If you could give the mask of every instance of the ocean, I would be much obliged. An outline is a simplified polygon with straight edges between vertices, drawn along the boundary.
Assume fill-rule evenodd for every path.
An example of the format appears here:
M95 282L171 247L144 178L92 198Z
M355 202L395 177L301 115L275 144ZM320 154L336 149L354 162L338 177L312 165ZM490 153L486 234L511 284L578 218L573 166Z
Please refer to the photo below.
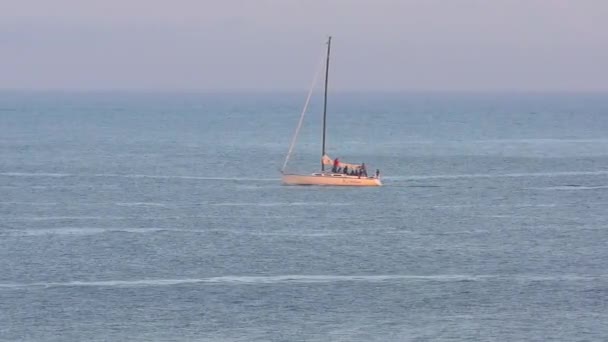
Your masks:
M608 339L608 101L606 94L553 93L329 93L327 143L329 156L381 170L382 188L293 187L280 185L280 171L305 99L303 93L237 93L35 92L0 91L0 341L604 341ZM316 94L287 168L290 172L314 172L320 167L322 97Z

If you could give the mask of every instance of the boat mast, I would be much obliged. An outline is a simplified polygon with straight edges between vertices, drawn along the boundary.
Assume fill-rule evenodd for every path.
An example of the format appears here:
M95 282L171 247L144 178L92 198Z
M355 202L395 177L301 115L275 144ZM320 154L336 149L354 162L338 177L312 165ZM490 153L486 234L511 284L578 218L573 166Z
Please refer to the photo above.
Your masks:
M331 36L329 36L327 44L327 55L325 73L325 81L324 98L323 121L322 147L322 153L321 170L324 171L323 157L326 153L325 149L326 139L326 120L327 98L328 78L329 66L330 56Z

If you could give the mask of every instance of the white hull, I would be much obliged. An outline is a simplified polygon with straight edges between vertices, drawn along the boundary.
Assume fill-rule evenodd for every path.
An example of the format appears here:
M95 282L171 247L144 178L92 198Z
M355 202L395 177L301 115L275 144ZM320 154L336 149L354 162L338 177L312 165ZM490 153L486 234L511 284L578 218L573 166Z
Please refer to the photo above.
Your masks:
M313 185L336 186L382 186L380 179L371 177L360 177L341 174L323 173L315 173L310 175L284 174L282 177L282 183L286 185Z

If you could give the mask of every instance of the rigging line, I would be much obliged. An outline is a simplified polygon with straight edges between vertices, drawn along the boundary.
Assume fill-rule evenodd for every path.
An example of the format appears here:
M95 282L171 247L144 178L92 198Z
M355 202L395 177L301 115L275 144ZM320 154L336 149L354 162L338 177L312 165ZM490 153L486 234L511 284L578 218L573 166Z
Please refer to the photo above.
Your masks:
M325 57L325 51L323 51L322 57L316 72L313 79L311 86L302 111L300 117L299 121L294 134L287 154L282 168L281 169L281 173L283 173L289 160L291 154L295 145L300 129L302 125L305 114L310 101L311 96L313 91L319 75L322 68Z

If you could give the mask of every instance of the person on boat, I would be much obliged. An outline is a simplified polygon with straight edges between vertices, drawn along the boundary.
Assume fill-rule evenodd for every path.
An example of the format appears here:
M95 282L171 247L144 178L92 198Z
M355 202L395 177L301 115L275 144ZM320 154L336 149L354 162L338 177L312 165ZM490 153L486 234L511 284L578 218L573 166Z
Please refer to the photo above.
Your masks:
M334 158L332 172L335 173L338 171L339 164L339 160L337 157L335 160Z
M347 175L348 175L348 166L346 165L343 169L343 173Z
M378 180L380 172L379 170L380 169L376 169L375 175Z
M362 163L361 167L360 171L361 169L361 174L365 176L366 177L368 176L366 170L365 163Z

